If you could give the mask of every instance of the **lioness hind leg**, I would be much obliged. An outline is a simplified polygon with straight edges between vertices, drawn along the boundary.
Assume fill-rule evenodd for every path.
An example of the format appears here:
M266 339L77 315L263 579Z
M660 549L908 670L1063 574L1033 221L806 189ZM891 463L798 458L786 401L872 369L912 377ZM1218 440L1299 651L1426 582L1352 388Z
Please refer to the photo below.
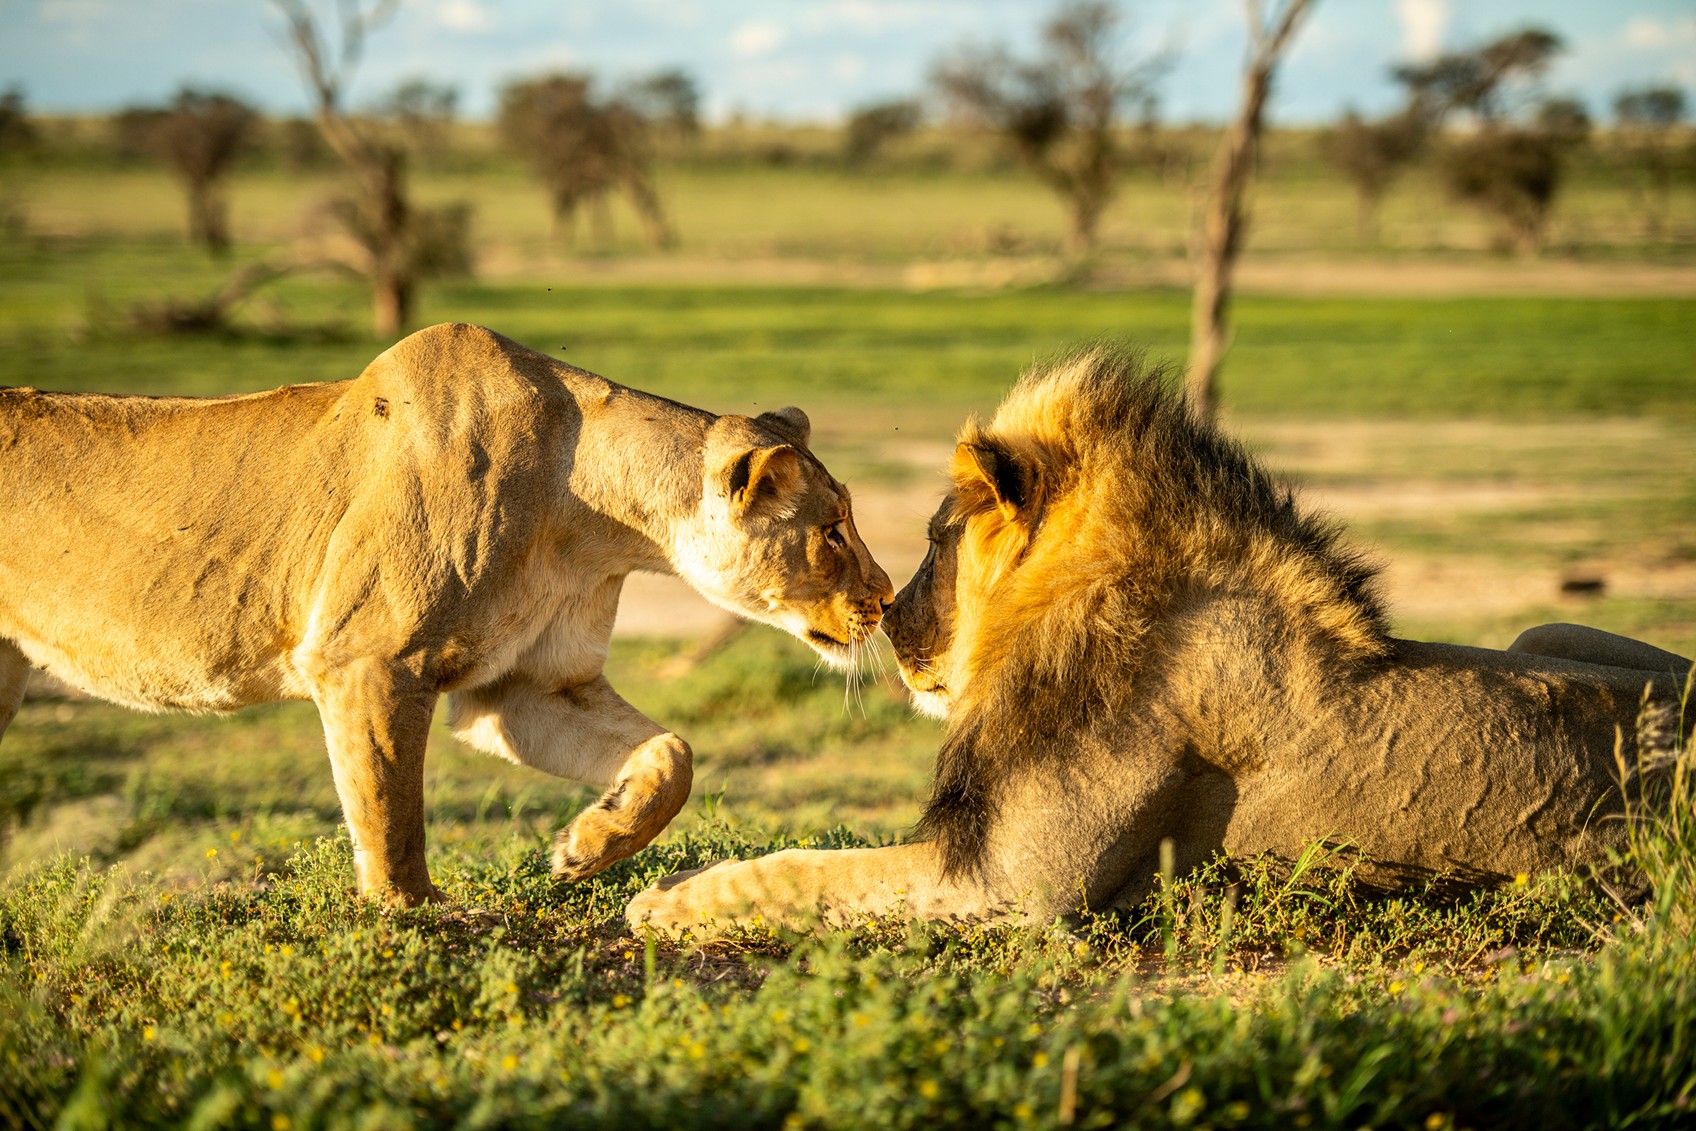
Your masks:
M315 696L322 718L335 783L352 840L361 894L391 905L411 906L444 898L430 880L426 864L423 790L425 749L435 694L406 686L407 678L378 661L363 661L334 669L323 678Z
M1631 670L1672 675L1682 682L1690 670L1693 661L1634 639L1592 628L1568 623L1551 623L1523 631L1508 648L1510 652L1533 654Z
M20 649L6 640L0 640L0 735L2 737L19 710L29 678L30 664Z

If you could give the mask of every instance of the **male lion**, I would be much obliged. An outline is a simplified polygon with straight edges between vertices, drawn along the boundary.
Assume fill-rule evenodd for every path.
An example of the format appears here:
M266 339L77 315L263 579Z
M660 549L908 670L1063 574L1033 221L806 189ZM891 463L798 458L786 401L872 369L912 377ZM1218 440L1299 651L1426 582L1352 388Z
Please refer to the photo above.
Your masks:
M917 706L949 720L919 843L852 851L789 851L670 877L636 897L626 915L632 925L699 929L753 917L794 926L896 912L937 918L1033 917L1135 902L1149 891L1165 838L1182 870L1218 852L1291 856L1318 837L1347 841L1367 857L1362 876L1385 885L1441 875L1473 883L1555 868L1604 866L1625 835L1614 754L1636 758L1644 688L1666 724L1690 661L1631 640L1569 626L1532 630L1507 652L1392 639L1372 590L1373 572L1234 443L1197 418L1132 356L1096 347L1024 376L986 429L967 425L951 464L953 488L930 523L931 550L884 623Z
M0 713L0 733L16 714L31 662L110 699L147 709L229 710L264 701L311 698L319 707L363 893L402 906L440 898L425 868L423 768L427 730L438 694L449 693L451 727L465 742L526 766L611 788L556 839L552 866L560 879L582 879L650 842L687 800L692 776L690 746L625 703L601 674L622 583L631 570L675 572L717 605L798 635L832 663L845 664L880 622L893 588L856 533L847 492L807 450L808 419L793 407L754 418L716 415L619 386L471 325L438 325L397 342L354 379L211 400L0 391Z

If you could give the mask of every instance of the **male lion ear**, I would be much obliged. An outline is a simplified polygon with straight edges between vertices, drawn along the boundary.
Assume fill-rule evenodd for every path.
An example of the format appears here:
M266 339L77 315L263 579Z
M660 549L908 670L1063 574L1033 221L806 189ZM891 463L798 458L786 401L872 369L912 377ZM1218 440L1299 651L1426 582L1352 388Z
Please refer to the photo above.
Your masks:
M1032 503L1035 492L1035 468L1007 448L988 439L978 438L961 442L957 447L952 468L955 479L963 488L975 483L989 490L1005 520L1014 521Z
M745 449L731 459L722 474L722 482L733 513L740 515L768 505L782 506L802 485L800 458L795 448L788 444L773 447Z
M757 421L775 430L802 448L808 446L810 439L810 420L804 411L798 407L790 406L763 413L756 417Z

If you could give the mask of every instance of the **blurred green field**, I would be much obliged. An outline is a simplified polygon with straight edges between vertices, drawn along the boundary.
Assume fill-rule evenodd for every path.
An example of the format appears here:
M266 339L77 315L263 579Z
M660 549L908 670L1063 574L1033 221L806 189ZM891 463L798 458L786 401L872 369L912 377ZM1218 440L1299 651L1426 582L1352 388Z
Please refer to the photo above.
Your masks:
M1464 900L1368 897L1337 876L1215 871L1175 882L1169 899L1136 912L1029 932L875 925L814 946L754 937L703 949L644 945L617 918L628 895L668 870L795 843L845 844L899 837L919 814L940 729L912 714L887 671L854 689L786 637L754 627L700 659L687 640L618 638L608 675L633 703L690 739L698 757L695 798L657 846L586 884L557 889L546 878L547 841L591 791L462 750L437 726L427 765L431 869L460 907L385 916L358 904L315 710L290 703L219 718L149 716L78 698L31 698L0 747L0 1124L262 1126L1033 1126L1135 1124L1146 1126L1679 1126L1696 1094L1696 989L1689 978L1688 876L1660 908L1624 912L1557 879ZM1501 647L1530 622L1576 619L1696 653L1696 296L1609 295L1605 281L1569 297L1515 293L1243 294L1223 382L1228 424L1382 560L1399 632ZM664 185L686 239L675 256L647 256L623 241L603 255L572 257L547 244L541 198L515 169L423 177L430 199L474 194L487 243L479 278L426 289L419 321L476 321L607 377L724 412L798 403L812 413L818 452L852 485L873 549L898 578L913 568L951 437L967 413L988 413L1022 367L1083 338L1126 336L1173 360L1187 343L1188 294L1178 289L1057 286L910 290L900 265L919 257L991 263L1048 254L1060 214L1037 188L993 170L868 181L827 168L670 169ZM131 305L208 292L229 270L179 245L175 191L155 172L36 171L13 183L29 218L25 237L0 240L0 385L203 396L352 376L375 352L359 287L330 277L294 277L253 300L227 335L168 338L128 329ZM1386 251L1359 245L1347 192L1291 167L1269 181L1255 237L1262 256L1342 254L1392 276L1473 257L1483 226L1411 186L1386 212ZM1578 185L1562 222L1566 271L1585 256L1686 268L1676 249L1639 247L1621 188ZM320 179L253 172L234 187L240 263L292 240ZM1180 254L1183 195L1153 182L1129 185L1110 229L1109 265ZM1599 596L1563 593L1570 578L1606 580Z
M861 169L843 167L829 139L779 133L764 142L743 141L741 158L710 149L674 154L655 168L656 187L681 240L674 257L726 260L797 257L847 264L901 263L929 259L1056 255L1063 241L1066 215L1058 199L991 146L955 139L914 142L916 152ZM1375 232L1360 231L1352 186L1320 157L1316 134L1290 132L1273 136L1255 196L1250 258L1310 253L1350 256L1464 256L1490 250L1497 234L1490 218L1447 197L1431 168L1415 168L1395 182L1382 203ZM0 188L28 229L46 237L181 240L185 221L181 192L163 171L149 165L44 162L0 169ZM546 195L521 162L487 150L484 138L465 151L419 167L412 180L421 204L470 202L483 269L500 275L559 269L565 249L551 237ZM1608 154L1594 153L1570 170L1552 212L1547 244L1554 255L1687 261L1696 240L1696 185L1675 181L1658 235L1649 238L1638 177ZM1166 141L1177 153L1162 172L1137 166L1122 177L1101 228L1102 257L1111 264L1184 257L1197 184L1207 169L1213 141L1201 136ZM329 229L321 205L342 184L334 170L293 171L250 161L229 180L230 221L237 242L267 247ZM620 198L612 204L614 239L596 254L623 257L645 254L635 217Z

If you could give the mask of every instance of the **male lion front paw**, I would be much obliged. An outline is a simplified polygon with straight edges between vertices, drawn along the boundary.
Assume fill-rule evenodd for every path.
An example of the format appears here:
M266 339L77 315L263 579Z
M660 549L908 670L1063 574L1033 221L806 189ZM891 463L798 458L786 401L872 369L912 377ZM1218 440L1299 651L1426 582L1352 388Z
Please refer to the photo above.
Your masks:
M694 896L698 894L684 886L686 881L715 866L709 865L705 868L680 872L664 877L632 898L625 911L625 920L631 930L647 929L674 935L686 929L700 930L707 925L707 914Z

